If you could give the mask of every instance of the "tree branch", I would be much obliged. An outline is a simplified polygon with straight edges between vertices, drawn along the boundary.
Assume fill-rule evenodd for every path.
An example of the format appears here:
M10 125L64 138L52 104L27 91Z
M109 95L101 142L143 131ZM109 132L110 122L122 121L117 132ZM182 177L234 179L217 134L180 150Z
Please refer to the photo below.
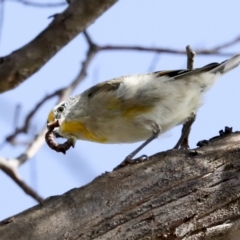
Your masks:
M63 89L61 89L54 92L53 93L46 96L41 100L36 105L29 113L26 117L24 123L22 127L16 127L15 132L10 135L6 137L6 141L10 142L10 143L14 144L15 140L15 138L18 134L23 133L27 133L30 126L30 122L32 118L42 105L48 100L56 96L59 96L62 90Z
M154 47L132 46L110 45L105 45L103 46L99 46L99 50L102 51L123 51L121 50L130 51L139 51L148 52L159 53L172 54L176 54L185 55L187 50L183 49L166 48ZM225 52L220 52L220 50L233 45L240 41L240 37L237 38L221 45L208 49L197 49L196 48L195 53L199 55L215 55L227 57L235 55L236 53Z
M97 178L91 183L78 189L74 189L60 196L56 196L45 200L42 204L3 221L0 224L0 234L3 239L17 239L21 240L30 239L79 239L83 240L134 239L138 240L145 239L182 239L186 240L205 239L214 239L223 240L238 239L239 235L240 221L240 180L239 176L240 168L239 160L240 150L239 151L240 133L221 132L221 137L215 137L209 141L208 145L191 152L184 150L173 150L159 153L151 157L149 161L123 168L117 171L105 174Z
M43 200L44 199L40 196L29 186L22 180L17 171L17 169L19 165L19 159L6 159L2 157L0 157L0 169L8 175L26 194L30 196L38 202L42 202Z
M186 45L187 60L187 69L192 70L194 69L194 58L196 54L192 49L190 45L188 45L187 47Z
M9 55L0 59L0 93L12 89L21 83L37 71L52 57L63 47L78 34L85 29L97 18L118 0L73 0L66 10L60 14L55 15L54 19L47 28L28 44Z
M72 92L80 83L86 76L87 74L87 69L90 63L93 59L97 53L98 49L86 32L87 31L84 31L84 35L89 45L89 49L85 60L82 64L82 67L78 75L69 85L69 86L59 89L41 99L36 105L29 113L26 117L24 123L22 127L16 127L14 132L8 136L6 137L6 141L11 142L9 143L15 144L16 140L15 139L18 134L23 133L27 133L30 126L30 123L32 119L35 114L44 103L48 100L56 96L60 97L57 103L59 103L69 97Z
M214 50L211 51L218 51L223 49L224 48L230 47L231 46L235 44L240 42L240 36L236 37L236 38L225 43L219 45L212 49Z

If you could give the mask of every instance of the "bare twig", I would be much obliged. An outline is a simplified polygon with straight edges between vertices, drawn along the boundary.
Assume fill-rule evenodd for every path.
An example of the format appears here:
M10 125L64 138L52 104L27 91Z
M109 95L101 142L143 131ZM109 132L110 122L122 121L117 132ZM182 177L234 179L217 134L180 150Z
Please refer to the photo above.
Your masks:
M87 69L90 63L96 55L99 50L99 49L95 43L93 43L92 39L91 41L89 35L84 30L84 36L85 36L87 41L89 45L89 50L88 48L87 56L85 60L82 64L82 66L81 70L78 75L73 81L68 88L72 92L86 76Z
M230 41L217 46L212 49L212 51L218 51L223 49L224 48L230 47L231 46L235 44L240 42L240 36L236 37L235 39L231 40Z
M41 202L43 201L43 198L40 196L29 186L22 180L17 172L17 169L19 165L19 163L18 159L8 159L1 157L0 158L0 166L1 170L7 174L14 182L18 184L21 189L27 194L36 200L36 201Z
M6 141L10 142L10 143L14 144L15 140L14 140L16 136L20 133L27 133L30 125L30 122L32 118L42 105L48 100L54 97L59 95L62 91L62 89L61 89L54 92L53 93L46 96L40 101L37 104L30 112L26 117L24 121L24 125L22 127L18 128L10 135L6 137Z
M97 46L92 40L89 35L87 31L85 29L83 32L84 37L85 37L87 42L90 47L93 46Z
M13 159L8 159L1 157L0 158L0 169L4 172L18 184L20 188L22 188L24 192L35 199L35 200L39 202L43 201L43 198L38 195L35 191L22 180L17 171L18 167L34 156L38 151L44 143L44 136L46 132L46 128L44 128L35 138L29 145L24 153L20 155L20 156Z
M194 67L194 58L196 54L192 49L190 45L188 45L187 47L186 45L187 60L187 69L192 70Z
M45 128L41 130L41 132L37 134L30 144L28 146L23 154L16 158L19 160L19 165L21 165L27 161L29 159L30 159L37 153L44 143L44 136L47 130L46 126Z
M133 51L139 51L150 52L159 53L172 54L176 54L185 55L187 51L183 50L170 48L148 47L136 46L124 46L118 45L120 46L114 45L107 45L103 46L99 46L99 51L116 51L120 50ZM201 55L214 55L223 56L227 57L235 55L237 53L225 52L227 53L220 52L220 50L233 45L239 42L240 42L240 37L237 38L226 43L213 48L207 49L196 49L195 52L196 54Z

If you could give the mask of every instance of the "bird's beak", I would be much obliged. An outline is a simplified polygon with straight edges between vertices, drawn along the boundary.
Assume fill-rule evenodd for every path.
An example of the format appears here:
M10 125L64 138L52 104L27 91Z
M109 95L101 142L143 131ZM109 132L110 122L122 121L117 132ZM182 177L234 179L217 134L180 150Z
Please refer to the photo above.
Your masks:
M54 121L55 120L55 116L53 112L54 111L50 111L50 112L47 119L47 123L50 123Z

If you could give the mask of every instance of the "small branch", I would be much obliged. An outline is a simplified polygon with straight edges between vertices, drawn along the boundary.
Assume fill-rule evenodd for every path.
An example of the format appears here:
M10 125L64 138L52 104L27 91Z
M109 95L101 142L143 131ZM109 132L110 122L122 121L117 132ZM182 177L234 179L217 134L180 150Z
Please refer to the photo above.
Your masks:
M131 51L140 51L157 53L174 54L185 55L186 53L186 51L184 50L169 48L148 47L136 46L118 46L106 45L104 46L99 46L99 51L118 51L122 50ZM228 53L219 52L220 48L216 49L215 48L211 49L201 49L195 50L196 54L201 55L215 55L227 57L235 55L237 53L226 52Z
M43 200L44 199L40 196L29 186L21 179L17 172L17 169L19 165L19 163L18 159L11 159L11 160L0 157L0 169L8 175L14 182L18 184L18 185L25 193L33 198L38 202L41 203Z
M77 77L66 87L60 90L59 91L60 94L59 95L60 99L59 99L58 103L65 100L65 99L69 97L72 92L82 81L86 76L87 74L87 69L89 66L91 62L99 50L99 49L95 43L94 44L90 37L85 30L83 33L86 39L89 46L89 48L87 52L86 58L82 63L82 67Z
M186 45L187 60L187 69L192 70L194 67L194 58L196 54L192 49L190 45L188 45L187 47Z
M87 42L89 46L96 45L94 42L93 44L93 42L86 30L84 30L83 33L84 37L85 37Z
M30 112L26 117L24 121L24 125L22 127L18 128L16 128L15 132L10 135L6 137L6 141L10 142L10 143L14 144L15 140L15 138L18 134L23 133L27 133L30 126L30 122L32 118L42 105L48 100L56 96L60 95L60 94L62 90L63 89L58 90L53 93L46 96L40 101L37 104Z
M86 77L87 73L87 69L93 59L96 55L99 50L99 47L94 43L93 42L89 36L86 32L85 30L84 33L83 33L86 38L87 42L89 45L89 50L88 48L87 56L85 60L82 64L82 66L81 70L75 80L71 83L69 87L68 87L71 92L77 87L82 80Z
M147 47L137 46L116 46L107 45L99 47L99 50L122 50L139 51L143 51L159 53L176 54L186 54L186 52L187 51L183 50L164 48ZM215 47L208 49L201 49L195 50L194 54L203 55L211 55L228 56L232 56L236 54L237 53L223 53L219 52L219 51L231 46L240 42L240 36L238 36L238 37L225 43L219 45Z
M24 153L19 156L19 157L12 159L8 159L1 157L0 158L0 169L8 175L14 182L18 184L21 189L27 194L36 200L36 201L41 202L43 201L43 198L38 195L34 190L23 181L17 172L18 167L34 156L37 153L44 143L44 136L46 132L46 128L44 128L35 138L29 145Z
M15 159L18 159L19 163L19 166L26 162L27 160L32 158L39 150L43 145L45 143L44 138L45 135L47 131L47 130L46 126L38 135L37 134L31 143L30 143L26 149L26 151L18 157Z
M229 47L240 42L240 36L238 36L238 37L232 40L231 40L228 42L215 47L214 49L213 47L213 51L223 50L221 49Z

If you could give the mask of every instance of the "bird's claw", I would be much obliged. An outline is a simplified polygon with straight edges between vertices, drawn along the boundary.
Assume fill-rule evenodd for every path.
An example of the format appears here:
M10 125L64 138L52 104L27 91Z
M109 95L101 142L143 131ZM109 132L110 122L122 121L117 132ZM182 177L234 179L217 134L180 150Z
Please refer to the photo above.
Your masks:
M123 162L118 165L118 166L113 169L113 171L118 170L116 169L122 168L128 165L136 164L150 159L149 158L147 155L143 155L137 158L133 159L129 156L126 157Z

